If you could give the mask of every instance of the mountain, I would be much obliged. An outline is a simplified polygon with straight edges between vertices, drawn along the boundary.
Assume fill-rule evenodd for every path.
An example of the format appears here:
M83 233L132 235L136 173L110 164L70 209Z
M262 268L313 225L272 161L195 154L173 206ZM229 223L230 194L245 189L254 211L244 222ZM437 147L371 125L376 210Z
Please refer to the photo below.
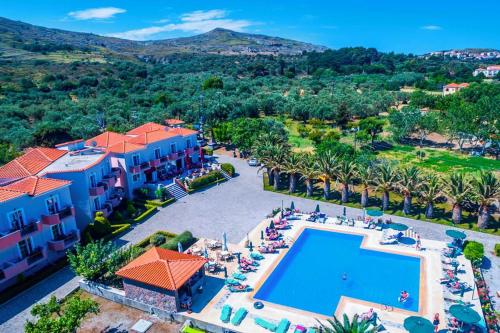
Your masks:
M48 52L60 50L74 50L88 52L101 52L128 57L132 56L145 60L158 59L176 53L207 53L212 54L235 55L279 54L290 55L300 54L305 51L325 51L326 47L311 44L287 39L262 35L243 33L220 28L198 35L190 37L148 41L135 41L111 37L107 37L89 33L74 32L37 26L22 22L0 17L0 57L11 58L29 56L26 52Z

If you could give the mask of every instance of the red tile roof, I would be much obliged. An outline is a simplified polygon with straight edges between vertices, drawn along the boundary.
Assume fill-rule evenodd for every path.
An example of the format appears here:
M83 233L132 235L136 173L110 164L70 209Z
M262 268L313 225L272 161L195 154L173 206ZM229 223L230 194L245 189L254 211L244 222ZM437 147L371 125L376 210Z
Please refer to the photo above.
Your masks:
M207 261L205 258L177 252L156 247L154 247L119 270L116 274L123 278L140 282L149 285L169 290L177 290L181 287L199 270L200 270Z
M165 119L165 123L170 126L175 125L180 125L185 123L185 122L179 119Z
M71 182L63 180L49 178L45 178L33 176L31 176L21 180L2 187L4 189L15 191L33 196L39 195L58 188L71 184Z
M109 147L108 150L110 152L124 154L122 153L127 153L142 149L146 148L145 147L144 145L134 143L125 141L124 141L117 143Z
M153 122L149 122L147 123L142 125L131 130L127 132L127 135L137 135L146 133L154 131L163 130L167 127Z
M130 138L129 142L137 144L146 145L152 143L170 138L179 135L171 130L166 131L162 129L163 130L158 130L144 133L136 136L132 138Z
M130 138L123 134L107 131L87 140L85 144L88 146L107 147L109 147L121 142L126 141Z
M81 142L83 142L83 139L79 139L75 140L61 143L55 145L55 147L60 147L69 145Z
M455 83L451 83L447 85L445 85L445 88L465 88L469 86L469 84L467 83L461 83L459 84Z
M56 160L65 155L67 151L50 148L37 147L39 148L31 148L26 150L25 153L17 158L1 167L0 168L0 178L22 178L35 175Z
M198 133L197 131L185 128L170 128L169 131L172 131L178 134L179 135L185 136L197 134Z
M14 191L3 188L0 187L0 203L25 195L25 193L16 191Z

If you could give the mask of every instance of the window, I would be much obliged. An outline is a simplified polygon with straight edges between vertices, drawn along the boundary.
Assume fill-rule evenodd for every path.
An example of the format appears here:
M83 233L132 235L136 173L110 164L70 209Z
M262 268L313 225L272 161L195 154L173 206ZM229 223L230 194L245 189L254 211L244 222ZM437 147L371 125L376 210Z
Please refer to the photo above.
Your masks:
M187 139L186 144L186 148L191 148L191 140L189 139Z
M94 203L95 209L96 211L101 209L101 205L98 197L94 198Z
M31 237L28 238L23 240L21 240L18 244L19 249L21 256L22 260L23 259L31 255L33 251L33 245L31 239Z
M140 181L140 174L133 174L133 182L136 182Z
M103 178L106 174L106 168L103 166L101 169L101 175Z
M140 160L139 155L133 155L133 165L135 166L139 166L140 164Z
M13 229L17 230L24 226L25 222L24 223L24 218L23 211L20 209L16 209L8 214L9 220L11 225Z
M175 153L176 151L176 146L174 142L173 145L172 143L170 147L171 149L171 153Z
M161 157L161 152L160 148L156 148L154 151L155 159L160 159Z
M53 239L54 240L60 240L64 234L63 231L62 223L60 223L58 224L52 225L51 228Z
M97 187L97 183L96 176L94 173L90 175L90 179L89 177L91 187L93 188Z
M49 215L53 215L60 211L59 210L58 200L56 196L50 196L46 201L47 208Z

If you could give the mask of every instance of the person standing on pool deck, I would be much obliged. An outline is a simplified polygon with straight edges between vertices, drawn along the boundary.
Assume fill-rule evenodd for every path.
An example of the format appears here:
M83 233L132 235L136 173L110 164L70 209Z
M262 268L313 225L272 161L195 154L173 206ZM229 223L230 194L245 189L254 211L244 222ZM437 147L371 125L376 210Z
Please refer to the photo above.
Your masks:
M439 318L439 313L436 313L434 316L433 322L434 328L434 332L437 333L439 330L440 319Z
M416 250L419 251L421 250L421 240L419 235L417 233L416 240Z

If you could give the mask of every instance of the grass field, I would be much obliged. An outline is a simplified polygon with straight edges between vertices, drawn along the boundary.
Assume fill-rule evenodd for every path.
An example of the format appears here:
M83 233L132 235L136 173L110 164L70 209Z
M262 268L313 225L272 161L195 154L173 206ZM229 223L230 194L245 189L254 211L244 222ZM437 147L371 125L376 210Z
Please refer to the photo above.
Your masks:
M301 137L298 131L298 126L300 122L290 119L285 120L285 125L289 133L289 143L293 146L295 151L305 151L312 152L314 149L314 144L310 139ZM306 125L311 128L313 126Z

